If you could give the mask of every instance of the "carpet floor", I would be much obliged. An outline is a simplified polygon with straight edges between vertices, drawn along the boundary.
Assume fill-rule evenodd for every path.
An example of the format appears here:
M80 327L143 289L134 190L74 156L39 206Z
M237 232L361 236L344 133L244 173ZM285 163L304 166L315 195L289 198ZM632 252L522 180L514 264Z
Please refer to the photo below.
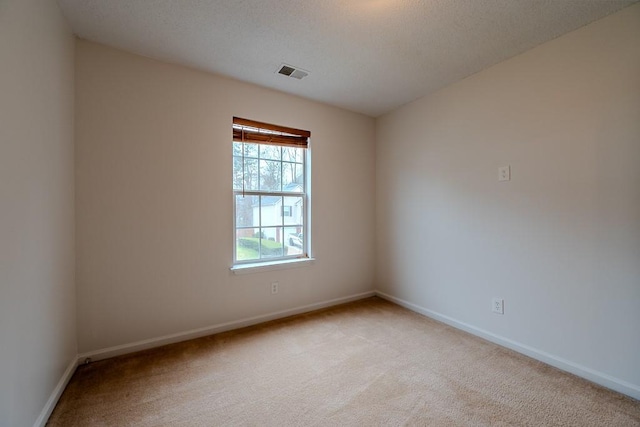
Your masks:
M640 426L640 402L380 299L374 297L328 309L80 366L69 383L48 422L49 426L376 426L383 425L462 426Z

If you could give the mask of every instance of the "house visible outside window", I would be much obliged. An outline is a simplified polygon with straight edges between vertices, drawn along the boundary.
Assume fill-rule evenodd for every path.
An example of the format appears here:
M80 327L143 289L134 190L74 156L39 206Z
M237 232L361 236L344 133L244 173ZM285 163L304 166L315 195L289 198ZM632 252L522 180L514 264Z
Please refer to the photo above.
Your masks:
M234 231L235 235L233 253L234 264L248 264L308 257L308 208L309 184L307 176L308 148L308 140L310 133L305 131L233 117L233 167Z

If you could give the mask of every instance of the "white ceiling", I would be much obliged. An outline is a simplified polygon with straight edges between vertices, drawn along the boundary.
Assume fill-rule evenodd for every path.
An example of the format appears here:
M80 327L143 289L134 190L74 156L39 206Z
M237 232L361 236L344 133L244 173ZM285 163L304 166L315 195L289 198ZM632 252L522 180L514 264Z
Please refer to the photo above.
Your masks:
M80 37L143 55L216 73L312 99L376 117L395 108L629 5L636 0L228 0L57 0L75 33ZM275 72L283 62L311 72L308 77L298 80L280 75Z

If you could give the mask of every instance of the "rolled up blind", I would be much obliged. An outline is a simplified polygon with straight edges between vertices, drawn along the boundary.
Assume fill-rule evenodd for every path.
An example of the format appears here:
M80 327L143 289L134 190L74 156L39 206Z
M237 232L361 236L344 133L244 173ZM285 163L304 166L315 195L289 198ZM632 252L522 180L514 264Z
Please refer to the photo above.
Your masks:
M286 127L235 117L233 117L233 140L238 142L268 144L283 146L289 146L301 148L307 148L310 135L309 131Z

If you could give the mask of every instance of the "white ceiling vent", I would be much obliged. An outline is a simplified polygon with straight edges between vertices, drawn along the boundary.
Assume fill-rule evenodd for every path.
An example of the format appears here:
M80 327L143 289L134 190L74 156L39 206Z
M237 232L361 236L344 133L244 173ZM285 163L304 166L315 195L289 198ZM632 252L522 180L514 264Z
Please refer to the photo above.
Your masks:
M286 76L295 78L299 80L307 76L308 76L309 73L300 69L286 64L282 64L279 68L277 72L278 73Z

